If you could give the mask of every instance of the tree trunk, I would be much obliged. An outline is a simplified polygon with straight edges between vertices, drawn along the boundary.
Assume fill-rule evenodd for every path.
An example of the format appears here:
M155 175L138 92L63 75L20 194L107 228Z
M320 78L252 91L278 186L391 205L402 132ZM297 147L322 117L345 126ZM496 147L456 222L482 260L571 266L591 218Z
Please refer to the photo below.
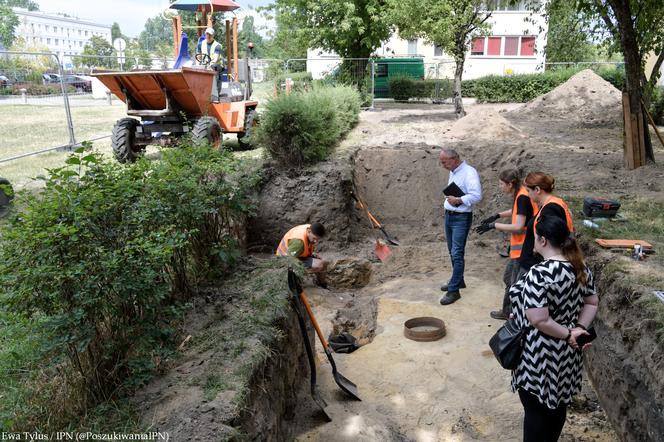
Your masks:
M629 100L630 115L625 115L626 129L631 126L627 123L629 119L635 122L632 126L634 134L625 132L625 165L629 168L637 168L646 164L646 160L654 161L654 153L652 148L647 120L642 108L642 104L644 88L642 70L642 55L638 45L636 34L632 21L632 14L630 9L629 0L612 0L611 4L618 23L622 50L625 63L626 85L625 85ZM632 142L629 142L628 137L632 137Z
M463 106L461 90L462 82L462 76L464 67L465 57L460 57L455 59L456 64L455 69L455 75L453 89L453 99L456 117L461 118L466 115L465 110Z

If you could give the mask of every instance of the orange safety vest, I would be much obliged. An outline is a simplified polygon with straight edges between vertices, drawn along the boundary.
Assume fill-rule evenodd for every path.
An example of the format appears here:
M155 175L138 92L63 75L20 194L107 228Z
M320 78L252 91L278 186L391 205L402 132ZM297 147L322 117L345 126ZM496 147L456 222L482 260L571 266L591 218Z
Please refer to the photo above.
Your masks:
M314 252L315 246L309 243L307 231L311 224L303 224L305 225L300 225L293 228L286 233L282 239L276 251L276 255L281 256L287 256L288 248L288 242L292 239L302 240L304 243L304 252L298 257L303 258L311 256Z
M520 258L524 242L525 242L527 228L525 225L520 233L512 233L510 240L510 259L516 259ZM520 196L528 196L527 188L523 185L517 193L513 203L511 221L512 225L516 223L517 213L517 202ZM533 216L537 216L539 210L536 204L529 198L531 204L533 209Z
M574 232L573 222L571 212L566 203L562 199L558 197L552 196L540 209L538 214L535 218L533 226L533 230L534 234L540 216L544 207L550 203L554 203L558 205L564 209L566 218L566 223L568 228L570 232Z

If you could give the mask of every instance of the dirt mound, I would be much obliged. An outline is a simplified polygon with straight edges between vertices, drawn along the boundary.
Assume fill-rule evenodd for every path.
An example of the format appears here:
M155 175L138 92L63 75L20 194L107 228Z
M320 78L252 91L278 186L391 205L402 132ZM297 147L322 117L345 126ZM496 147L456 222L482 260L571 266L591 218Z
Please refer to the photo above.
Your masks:
M455 139L463 140L468 138L488 140L514 138L521 138L525 135L514 125L498 112L492 111L480 114L472 112L460 119L452 126L447 135Z
M523 106L509 113L511 116L551 120L562 119L579 124L585 127L614 127L622 124L621 107L621 92L590 69L586 69L578 73L548 93L534 99Z

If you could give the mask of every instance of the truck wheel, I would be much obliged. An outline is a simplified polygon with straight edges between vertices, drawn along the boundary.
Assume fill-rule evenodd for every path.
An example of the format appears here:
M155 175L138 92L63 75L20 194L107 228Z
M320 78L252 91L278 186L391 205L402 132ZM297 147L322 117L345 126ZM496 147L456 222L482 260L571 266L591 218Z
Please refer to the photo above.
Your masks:
M117 121L113 128L111 144L114 155L117 161L121 163L134 162L140 155L140 150L135 146L136 128L141 124L138 120L131 118L124 118Z
M239 145L242 150L249 150L253 148L252 134L254 131L254 127L258 125L258 116L255 109L248 109L245 114L244 132L238 133L237 137Z
M199 143L208 144L215 149L219 149L222 147L223 135L223 131L217 119L212 117L201 117L196 122L192 130L192 138L195 143Z

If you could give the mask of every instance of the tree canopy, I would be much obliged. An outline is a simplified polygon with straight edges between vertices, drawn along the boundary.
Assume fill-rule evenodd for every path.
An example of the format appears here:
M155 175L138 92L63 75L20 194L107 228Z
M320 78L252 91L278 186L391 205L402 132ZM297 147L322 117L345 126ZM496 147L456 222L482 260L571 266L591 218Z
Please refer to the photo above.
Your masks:
M383 15L387 0L320 0L316 1L304 0L276 0L270 8L277 16L283 29L290 29L289 38L299 41L298 46L306 45L310 48L318 48L334 52L343 58L368 58L390 35L390 28Z

